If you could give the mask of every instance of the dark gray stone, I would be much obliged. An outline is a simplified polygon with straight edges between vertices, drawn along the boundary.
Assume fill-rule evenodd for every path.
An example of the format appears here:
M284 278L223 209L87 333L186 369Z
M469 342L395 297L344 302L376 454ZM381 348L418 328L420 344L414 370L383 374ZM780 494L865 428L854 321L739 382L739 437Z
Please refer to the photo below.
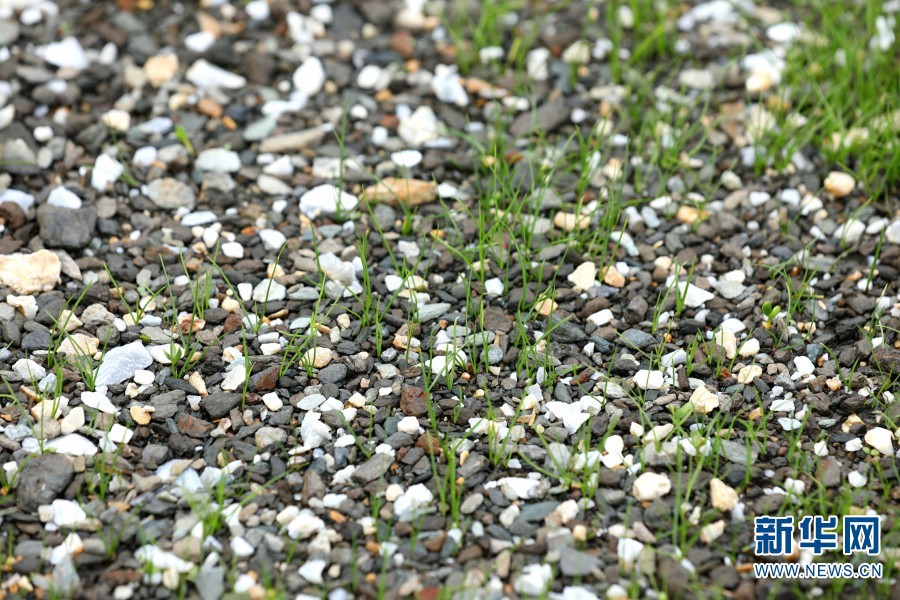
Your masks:
M152 415L152 421L162 422L169 418L174 417L178 410L179 406L184 405L186 396L185 392L181 390L175 390L165 393L154 395L151 399L150 403L155 409Z
M600 568L601 562L598 557L570 548L568 548L561 552L559 564L562 573L567 576L583 576L588 575L595 569Z
M557 98L546 102L536 109L527 111L518 116L509 127L509 133L514 137L519 137L537 130L543 133L550 133L568 119L569 113L562 98Z
M753 464L757 461L759 453L755 445L751 445L749 456L747 447L743 444L728 440L719 440L724 455L727 460L739 464Z
M84 248L90 240L93 234L97 219L96 211L92 208L71 209L45 204L39 207L37 211L37 218L40 229L40 235L46 246L53 248L76 249Z
M338 383L344 380L348 371L347 366L341 363L334 363L318 371L318 376L319 380L326 383Z
M154 469L171 458L171 453L169 448L161 444L148 444L143 450L141 457L142 462L147 466Z
M213 419L217 419L225 417L234 408L240 405L241 401L241 394L220 392L210 394L203 399L200 403L201 408Z
M542 521L545 517L558 507L559 503L555 501L547 501L545 502L533 503L523 506L520 514L518 518L530 522Z
M629 347L637 349L643 349L657 344L658 343L655 337L639 329L628 329L620 335L622 340Z
M571 317L562 317L554 313L549 320L548 329L552 329L550 335L552 340L565 343L575 343L584 341L589 338L583 329L573 322Z
M353 480L364 484L384 476L387 471L393 462L393 458L390 455L382 453L376 453L354 471L351 477Z
M20 473L17 489L16 502L18 507L25 512L35 512L39 506L49 504L61 494L73 479L74 475L74 469L67 457L56 454L43 454L35 457L28 461Z
M225 588L225 568L220 566L216 567L204 567L199 570L195 580L195 584L201 600L218 600L224 594Z
M44 350L48 350L51 342L51 335L47 330L41 329L27 333L21 340L21 346L23 350L31 351Z

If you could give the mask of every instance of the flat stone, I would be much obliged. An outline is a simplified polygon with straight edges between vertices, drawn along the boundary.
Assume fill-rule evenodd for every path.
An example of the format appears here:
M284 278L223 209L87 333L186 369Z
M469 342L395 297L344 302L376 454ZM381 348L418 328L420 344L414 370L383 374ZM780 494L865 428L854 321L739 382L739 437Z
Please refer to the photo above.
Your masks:
M70 460L61 455L55 454L43 454L31 458L25 465L19 475L19 483L16 490L16 504L22 510L28 513L32 513L37 510L39 506L51 504L66 488L73 479L75 472Z
M356 468L351 477L354 481L364 484L383 477L393 463L393 459L390 455L382 453L376 453L358 467Z
M260 152L271 153L282 153L304 149L318 144L323 138L325 134L325 129L318 127L269 137L260 135L264 129L269 130L275 126L275 122L264 119L252 125L260 130L260 134L254 134L252 139L258 137L261 141L259 148Z
M433 109L426 105L420 105L412 114L405 118L401 119L398 128L398 134L404 142L413 147L419 147L430 141L434 140L440 136L441 124L434 113Z
M203 410L213 419L219 419L227 416L230 411L240 405L241 401L241 394L235 393L212 393L201 400L200 405Z
M293 149L299 149L307 145L303 145L295 148L285 148L279 147L277 142L266 146L271 141L285 136L278 136L270 137L270 135L277 125L277 119L270 117L264 117L247 125L244 129L242 135L245 140L251 142L263 142L260 146L260 151L265 152L281 152ZM320 140L323 134L320 128L316 128L310 131L318 132L318 137Z
M152 181L148 186L148 196L153 203L160 208L168 210L173 210L184 207L192 211L196 204L196 196L192 188L186 184L174 178L165 178Z
M88 68L90 64L80 43L77 38L73 36L69 36L58 42L52 42L41 48L37 52L45 61L59 68L67 68L81 70Z
M342 381L346 378L348 371L347 366L341 363L334 363L318 371L318 379L323 382L328 383L338 383Z
M564 343L576 343L585 341L589 338L583 329L573 322L572 317L564 317L554 312L549 319L548 329L553 329L550 333L550 338L556 341Z
M243 89L248 81L243 77L225 70L203 59L199 59L191 65L185 74L186 79L195 85L202 88Z
M521 572L515 579L513 585L514 590L523 596L536 597L545 593L552 580L553 572L551 565L547 564L528 564L522 568Z
M195 160L194 164L196 168L207 171L236 172L241 169L241 161L240 156L236 152L222 148L210 148L199 153Z
M154 87L160 87L171 79L176 73L179 66L179 62L176 54L172 53L154 55L146 60L143 69L148 82Z
M586 290L592 287L596 284L597 270L596 264L592 262L584 262L575 269L572 273L567 276L567 280L573 284L573 288L577 291Z
M424 389L416 386L404 386L401 391L400 406L401 411L406 415L417 417L421 416L427 413L428 408L427 395Z
M137 370L144 369L151 365L153 361L152 357L140 341L135 341L129 344L111 349L107 351L97 372L95 383L98 386L116 384L120 383L134 376Z
M702 414L708 414L720 406L720 401L717 395L702 385L695 389L690 398L689 402L696 412Z
M405 178L385 177L376 184L366 187L363 196L367 201L387 204L393 206L417 206L435 201L437 196L436 185L433 181Z
M432 304L426 304L418 307L418 316L421 322L427 322L444 316L451 308L451 304L447 303L436 303Z
M273 451L285 445L288 436L287 432L280 428L265 426L259 429L255 434L255 440L257 449L261 452Z
M0 47L8 46L16 42L19 36L20 32L19 24L11 19L0 20Z
M714 294L700 288L692 284L684 282L678 282L675 292L683 297L685 305L692 308L698 308L706 302L715 298Z
M553 131L569 118L569 112L566 108L564 99L559 98L544 102L536 111L532 110L525 111L517 117L509 127L509 134L515 137L520 137L537 130L545 134Z
M829 456L824 458L820 463L816 471L816 478L821 481L825 487L836 487L840 485L842 480L841 463L834 458Z
M582 577L590 574L601 566L602 562L597 556L576 550L572 548L566 548L561 552L559 564L560 569L564 575L571 577Z
M219 566L211 567L204 564L200 569L196 576L194 583L201 600L219 600L224 595L225 589L225 576L226 572L225 567Z
M665 384L664 374L661 371L641 369L633 376L633 380L636 385L642 389L647 390L658 390L663 388Z
M47 205L63 208L72 209L78 209L82 207L82 200L78 195L62 186L58 186L50 192L47 198Z
M729 440L718 440L718 443L721 444L722 451L726 459L733 463L745 465L751 465L757 462L759 453L755 446L751 446L748 455L748 449L743 443L739 443Z
M301 196L299 206L301 213L311 218L315 218L322 214L334 214L339 211L345 212L353 210L358 204L357 197L341 190L330 184L325 184L314 187Z
M638 329L629 329L621 334L621 339L625 342L627 346L637 349L645 349L656 345L658 342L655 337L650 334Z

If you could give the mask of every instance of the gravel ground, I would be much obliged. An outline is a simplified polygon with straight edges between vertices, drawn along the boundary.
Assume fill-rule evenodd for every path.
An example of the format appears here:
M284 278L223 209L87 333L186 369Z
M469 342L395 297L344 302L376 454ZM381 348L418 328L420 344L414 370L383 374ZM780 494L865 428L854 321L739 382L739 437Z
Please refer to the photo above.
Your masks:
M0 546L6 549L0 597L165 598L649 598L887 597L900 591L892 576L900 551L896 385L900 364L900 229L894 143L835 158L811 142L768 153L781 131L823 116L779 94L790 73L789 49L808 33L784 6L693 0L658 11L649 4L517 3L332 2L119 0L111 2L0 0L0 463ZM753 516L866 513L882 515L884 578L878 581L754 580ZM867 53L895 53L895 2L882 5ZM866 140L900 129L900 111L852 134ZM806 549L776 561L813 561ZM875 178L855 179L877 157Z

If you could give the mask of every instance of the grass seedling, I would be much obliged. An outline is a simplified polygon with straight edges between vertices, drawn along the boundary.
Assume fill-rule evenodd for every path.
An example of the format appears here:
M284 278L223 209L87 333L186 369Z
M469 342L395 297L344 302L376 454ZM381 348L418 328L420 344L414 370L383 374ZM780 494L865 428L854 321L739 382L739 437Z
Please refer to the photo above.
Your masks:
M126 297L126 293L113 276L107 265L103 266L112 284L118 298L125 306L126 310L126 324L138 325L150 308L156 304L156 298L164 291L165 287L160 288L157 292L148 292L148 296L143 299L139 298L133 309Z
M479 62L479 51L489 47L503 47L504 39L505 19L516 7L518 3L510 0L491 1L481 0L476 3L475 16L473 17L469 9L471 3L455 1L450 3L444 17L445 26L457 50L456 54L457 64L462 74L468 74L474 65Z
M189 137L185 128L181 125L175 125L174 131L176 138L182 145L187 151L190 156L194 158L195 152L194 147Z
M95 390L95 382L96 374L93 353L89 352L90 342L80 336L76 338L69 332L70 324L75 315L75 311L93 284L88 284L69 306L72 299L66 302L66 307L54 321L54 331L48 351L47 363L49 368L55 369L62 364L72 365L78 372L87 390L91 391ZM101 354L105 354L109 339L109 332L106 333ZM64 342L67 342L66 352L60 358L60 350Z
M875 251L871 259L871 263L868 271L865 290L871 289L874 280L877 273L877 266L880 259L882 247L887 230L886 226L881 232Z
M212 276L213 274L211 269L207 269L201 272L198 268L198 274L196 279L191 279L183 253L180 257L183 271L188 280L188 284L192 300L192 315L199 320L203 320L205 312L208 307L216 289ZM211 260L215 263L218 250L217 244L216 251Z
M673 283L676 287L677 291L675 301L675 315L680 318L686 304L688 294L690 290L691 282L693 278L693 274L696 263L696 259L693 259L689 268L683 285L679 284L677 280L682 269L681 269L677 263L675 265L675 275L676 279Z
M194 365L198 363L213 345L208 345L204 350L198 342L193 341L191 337L197 329L203 327L202 314L209 305L209 296L212 284L210 271L206 271L204 277L207 281L205 288L195 287L193 283L189 282L193 303L194 313L180 315L177 311L177 303L172 293L172 287L165 264L161 258L160 263L165 280L165 285L163 289L168 290L168 299L170 319L169 327L170 335L170 341L164 355L169 360L172 376L178 379L183 378ZM187 274L186 266L182 257L182 265ZM218 341L224 337L224 333L218 336ZM197 310L202 315L197 316Z
M770 330L774 321L781 312L781 307L777 305L773 306L771 302L767 301L762 304L761 310L765 318L763 325L765 329Z

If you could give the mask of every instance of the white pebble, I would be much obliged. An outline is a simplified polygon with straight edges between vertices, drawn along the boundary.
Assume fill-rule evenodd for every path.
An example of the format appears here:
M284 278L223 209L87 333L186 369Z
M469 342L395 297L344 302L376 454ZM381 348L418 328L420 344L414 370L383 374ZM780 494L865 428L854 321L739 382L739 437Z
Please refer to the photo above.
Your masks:
M885 456L889 456L893 455L893 435L891 431L882 427L874 427L867 432L864 438L865 442Z
M867 483L867 477L863 474L858 471L854 470L849 473L847 478L850 485L856 488L860 488L864 487Z
M256 21L265 21L270 15L270 8L267 0L253 0L245 6L245 10L250 19Z
M53 135L53 131L51 127L47 126L39 126L34 128L33 134L36 141L40 143L44 143L52 139Z
M107 186L117 181L124 171L124 166L113 158L106 154L101 154L97 159L91 174L91 187L98 191L105 191Z
M655 390L662 389L665 384L664 375L661 371L651 370L647 370L641 369L634 375L633 380L636 385L642 389L646 390L650 389Z
M227 242L221 245L221 249L224 255L227 257L235 259L242 259L244 255L244 248L240 243L236 242Z
M319 58L313 56L306 59L296 70L293 75L292 79L295 89L302 91L308 98L317 94L323 89L326 78L324 68Z
M493 278L485 281L485 293L490 296L500 296L504 293L505 289L504 285L502 280L498 278Z
M398 431L411 435L415 435L423 432L424 431L420 426L416 417L408 416L400 420L397 425Z
M48 196L47 202L49 205L71 209L79 209L82 205L82 201L79 196L62 186L58 186L52 190Z
M668 494L671 489L671 482L666 475L651 472L647 472L640 475L634 482L632 488L632 492L635 498L640 501L651 500L659 498Z
M272 229L262 229L258 234L261 239L266 250L273 251L278 251L286 242L286 236L280 231Z
M815 370L815 366L809 358L805 356L799 356L792 359L797 370L796 375L799 377L804 377L812 374Z

